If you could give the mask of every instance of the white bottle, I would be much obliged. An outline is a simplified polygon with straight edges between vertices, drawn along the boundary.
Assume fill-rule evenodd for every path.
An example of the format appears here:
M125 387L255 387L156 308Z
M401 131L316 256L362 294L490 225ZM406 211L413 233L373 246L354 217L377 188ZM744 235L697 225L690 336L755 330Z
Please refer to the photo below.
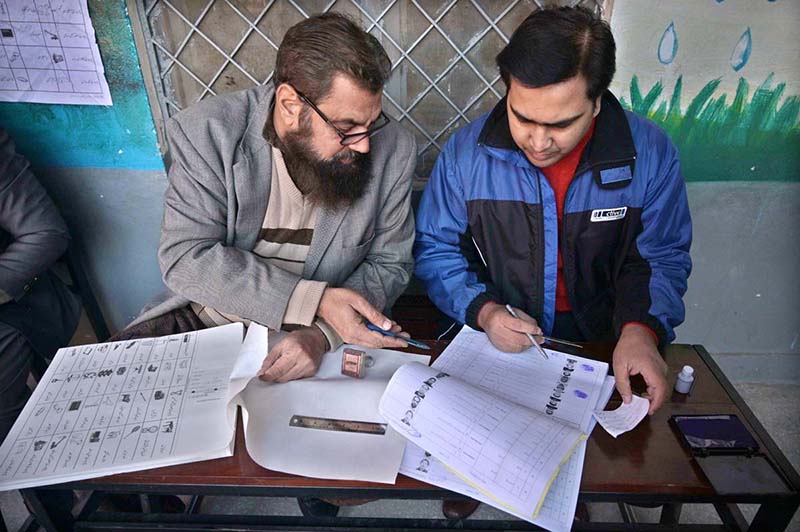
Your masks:
M684 365L677 377L674 390L679 393L686 394L690 392L694 381L694 369L688 365Z

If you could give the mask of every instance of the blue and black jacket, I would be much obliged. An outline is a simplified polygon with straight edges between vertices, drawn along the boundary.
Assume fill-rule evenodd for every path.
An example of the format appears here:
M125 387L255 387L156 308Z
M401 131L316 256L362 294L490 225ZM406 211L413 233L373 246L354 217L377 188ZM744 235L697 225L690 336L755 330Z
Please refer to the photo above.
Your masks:
M416 275L425 283L430 298L441 310L459 322L477 328L477 312L489 300L521 308L536 318L546 335L551 333L554 321L557 274L557 248L561 248L566 286L575 321L587 341L618 338L623 324L634 321L650 326L662 344L674 340L674 328L684 320L683 296L690 271L691 221L677 151L665 133L650 121L624 110L610 91L604 94L593 137L584 151L566 195L562 224L559 230L554 193L542 171L530 163L511 138L505 98L487 114L455 133L447 142L434 167L417 214Z

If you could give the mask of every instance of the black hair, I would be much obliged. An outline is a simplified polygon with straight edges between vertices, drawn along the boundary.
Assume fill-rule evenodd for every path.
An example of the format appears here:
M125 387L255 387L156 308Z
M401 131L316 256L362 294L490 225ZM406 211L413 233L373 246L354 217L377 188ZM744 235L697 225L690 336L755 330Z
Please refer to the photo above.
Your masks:
M587 97L591 100L598 98L609 86L615 72L615 42L608 24L588 9L581 7L561 7L538 10L527 17L514 32L509 43L497 56L496 61L503 79L509 88L512 77L524 86L537 88L565 81L579 74L587 80Z

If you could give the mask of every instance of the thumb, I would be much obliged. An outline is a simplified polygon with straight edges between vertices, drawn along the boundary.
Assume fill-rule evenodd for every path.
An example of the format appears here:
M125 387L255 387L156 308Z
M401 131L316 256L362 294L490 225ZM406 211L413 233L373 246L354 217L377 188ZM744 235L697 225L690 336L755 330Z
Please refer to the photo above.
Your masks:
M392 322L374 307L364 298L358 294L354 294L354 298L351 302L351 306L360 314L369 321L375 325L385 330L390 330L392 326Z
M622 365L614 364L614 372L616 387L622 398L624 403L629 403L632 399L632 392L627 368Z

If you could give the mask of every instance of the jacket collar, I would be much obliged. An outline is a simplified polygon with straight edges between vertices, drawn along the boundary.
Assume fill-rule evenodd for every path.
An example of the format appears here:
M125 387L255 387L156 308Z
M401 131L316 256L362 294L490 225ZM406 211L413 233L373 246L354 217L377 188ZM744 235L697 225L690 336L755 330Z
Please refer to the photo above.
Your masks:
M636 151L630 127L624 109L610 91L606 91L602 97L602 106L596 121L594 134L583 154L576 173L580 173L591 169L599 186L606 188L613 188L627 184L632 178L636 156ZM492 155L520 166L531 166L522 152L515 144L509 129L506 97L503 97L490 113L479 135L478 144L487 148Z

